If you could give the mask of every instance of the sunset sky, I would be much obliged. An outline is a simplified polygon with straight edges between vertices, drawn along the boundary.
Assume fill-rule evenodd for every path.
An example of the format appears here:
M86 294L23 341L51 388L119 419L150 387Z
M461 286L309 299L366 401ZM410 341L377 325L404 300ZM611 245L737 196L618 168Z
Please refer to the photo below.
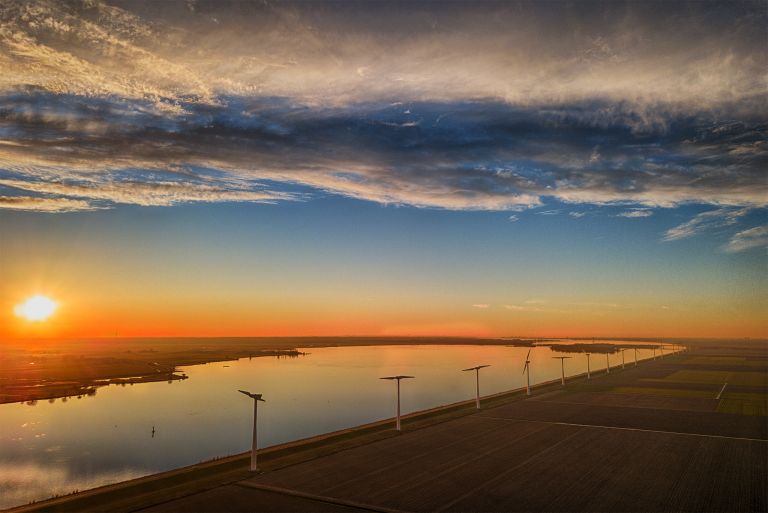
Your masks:
M10 0L0 3L0 334L1 338L134 336L387 335L701 337L768 337L768 63L765 2L325 2L127 1L123 2ZM37 293L54 299L60 306L47 321L31 321L15 315L15 307Z

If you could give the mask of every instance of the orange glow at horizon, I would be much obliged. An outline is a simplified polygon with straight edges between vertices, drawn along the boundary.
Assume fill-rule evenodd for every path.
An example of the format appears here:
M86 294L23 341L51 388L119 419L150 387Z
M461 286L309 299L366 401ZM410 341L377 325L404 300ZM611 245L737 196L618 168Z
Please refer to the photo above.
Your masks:
M4 309L6 317L13 311L17 317L15 322L0 322L0 337L14 338L137 337L278 337L337 336L476 337L480 338L513 337L745 337L760 338L762 325L749 311L727 321L713 316L709 309L694 311L640 307L618 311L603 311L598 308L565 310L565 304L546 304L528 312L511 311L502 305L491 305L485 309L473 308L471 304L443 304L412 308L383 299L379 305L344 305L341 298L331 302L274 301L271 305L257 298L224 301L220 298L144 298L141 302L131 298L105 298L93 303L72 293L67 302L67 311L52 315L57 303L44 296L36 296L13 308Z

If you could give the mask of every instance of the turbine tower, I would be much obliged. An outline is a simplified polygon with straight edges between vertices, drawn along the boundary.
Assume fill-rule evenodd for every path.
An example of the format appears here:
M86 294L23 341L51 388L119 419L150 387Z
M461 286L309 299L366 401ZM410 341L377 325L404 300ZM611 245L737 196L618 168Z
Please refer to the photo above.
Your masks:
M476 408L480 410L480 403L479 380L479 370L483 368L489 367L491 365L481 365L474 367L461 370L463 371L470 371L474 370L476 373Z
M637 349L635 346L634 351L634 364L636 367L638 363L637 354Z
M625 350L627 349L621 349L622 363L622 369L626 368L625 367Z
M573 357L567 356L561 356L559 357L553 357L553 359L560 359L561 361L561 385L565 387L565 382L564 363L564 359L569 359Z
M403 379L411 379L415 378L414 376L400 375L395 376L391 376L379 378L385 380L395 380L397 384L397 397L396 420L396 430L401 432L401 428L400 395L400 381Z
M260 401L265 402L261 394L256 394L241 390L237 390L241 393L253 399L254 401L254 409L253 428L252 445L250 465L250 471L258 471L257 460L257 418L258 402Z
M530 348L526 357L525 364L523 369L523 373L526 374L526 395L529 396L531 395L530 384L530 362L529 358L530 356L531 350Z
M590 366L590 357L591 353L587 352L586 354L585 352L587 359L587 378L588 380L591 379Z
M607 363L606 373L609 374L610 372L610 368L609 353L606 353L606 365Z

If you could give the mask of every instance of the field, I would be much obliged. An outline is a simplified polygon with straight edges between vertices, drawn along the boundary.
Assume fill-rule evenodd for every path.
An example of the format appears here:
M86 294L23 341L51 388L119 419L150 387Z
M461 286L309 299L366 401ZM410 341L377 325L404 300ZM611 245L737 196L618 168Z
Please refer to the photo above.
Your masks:
M406 418L401 435L382 423L321 439L266 451L261 461L262 474L247 474L245 457L202 468L191 468L38 505L25 511L149 511L153 512L216 511L768 511L768 424L764 380L766 355L762 346L751 352L735 347L703 347L684 353L586 378L573 378L562 387L555 383L536 387L531 398L515 392L486 399L479 412L467 404Z

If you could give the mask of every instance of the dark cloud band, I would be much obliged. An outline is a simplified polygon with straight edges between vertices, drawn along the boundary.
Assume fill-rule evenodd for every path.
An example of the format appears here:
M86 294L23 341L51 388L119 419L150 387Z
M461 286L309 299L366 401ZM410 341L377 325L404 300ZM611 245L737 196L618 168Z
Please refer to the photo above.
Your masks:
M26 91L0 97L0 166L0 185L31 193L93 200L99 205L110 202L166 205L186 201L264 201L295 198L278 184L296 184L373 201L439 208L500 210L539 204L543 196L573 203L633 203L651 206L670 206L683 202L759 206L765 204L766 186L762 170L768 166L767 125L751 119L720 121L709 112L679 114L661 105L653 107L654 123L646 123L647 116L629 106L594 100L573 104L514 106L494 101L450 102L411 102L407 105L366 103L327 108L299 105L285 98L219 97L216 105L181 104L182 114L159 115L148 102Z

